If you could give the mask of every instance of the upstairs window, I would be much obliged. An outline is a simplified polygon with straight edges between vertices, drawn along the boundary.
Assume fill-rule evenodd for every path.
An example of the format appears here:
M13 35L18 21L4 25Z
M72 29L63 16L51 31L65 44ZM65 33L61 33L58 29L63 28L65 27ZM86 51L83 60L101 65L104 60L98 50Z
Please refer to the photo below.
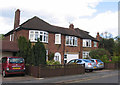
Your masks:
M37 40L38 38L41 42L48 43L48 32L42 31L30 30L29 33L29 40L32 42L37 42Z
M94 43L94 47L97 47L97 42L96 41L92 42Z
M61 34L55 34L55 44L61 44Z
M69 46L77 46L77 37L71 36L66 36L66 45Z
M91 47L91 40L87 39L83 39L83 47Z
M11 34L10 37L10 41L14 41L14 34Z

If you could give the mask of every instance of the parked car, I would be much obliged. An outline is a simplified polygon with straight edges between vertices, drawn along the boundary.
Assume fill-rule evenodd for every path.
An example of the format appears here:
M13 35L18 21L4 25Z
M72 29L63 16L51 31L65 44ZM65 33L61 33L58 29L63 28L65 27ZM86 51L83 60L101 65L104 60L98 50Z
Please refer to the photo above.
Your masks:
M91 72L96 69L97 69L97 67L95 63L87 59L74 59L70 61L69 60L68 64L85 64L85 71L87 71Z
M96 64L98 69L103 69L104 67L104 62L103 62L99 59L91 59L92 62L96 62L94 63Z
M25 75L25 68L24 59L20 57L2 57L2 76L4 77L8 75L9 74L21 74Z

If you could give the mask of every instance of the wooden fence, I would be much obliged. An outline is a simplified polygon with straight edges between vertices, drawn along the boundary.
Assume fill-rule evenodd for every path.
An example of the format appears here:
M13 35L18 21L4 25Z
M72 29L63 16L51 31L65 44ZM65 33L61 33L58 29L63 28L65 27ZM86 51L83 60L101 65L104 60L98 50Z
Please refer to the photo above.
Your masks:
M29 66L31 65L27 66L26 67L26 74L29 75L39 78L42 77L51 77L58 76L71 75L80 74L84 74L85 73L85 69L84 65L76 65L78 64L72 65L73 64L69 65L48 65L42 66L44 65L36 66Z

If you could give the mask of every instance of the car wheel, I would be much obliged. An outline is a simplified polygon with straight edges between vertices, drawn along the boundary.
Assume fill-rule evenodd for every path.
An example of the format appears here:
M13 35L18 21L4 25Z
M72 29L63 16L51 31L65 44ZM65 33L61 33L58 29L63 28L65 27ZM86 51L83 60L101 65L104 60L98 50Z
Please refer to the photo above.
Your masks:
M6 77L5 69L4 71L3 69L2 76L5 77Z

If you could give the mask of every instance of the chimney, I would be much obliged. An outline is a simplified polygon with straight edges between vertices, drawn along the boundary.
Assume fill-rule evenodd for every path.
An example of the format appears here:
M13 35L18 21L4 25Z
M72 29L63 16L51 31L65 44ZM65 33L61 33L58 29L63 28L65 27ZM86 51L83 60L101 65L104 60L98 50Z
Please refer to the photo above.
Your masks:
M15 17L14 24L14 31L18 26L19 28L20 18L20 10L18 8L15 13Z
M72 24L70 24L69 27L69 29L74 29L74 25Z
M101 38L99 34L99 32L97 32L97 34L96 38L99 42L100 41L100 37Z

